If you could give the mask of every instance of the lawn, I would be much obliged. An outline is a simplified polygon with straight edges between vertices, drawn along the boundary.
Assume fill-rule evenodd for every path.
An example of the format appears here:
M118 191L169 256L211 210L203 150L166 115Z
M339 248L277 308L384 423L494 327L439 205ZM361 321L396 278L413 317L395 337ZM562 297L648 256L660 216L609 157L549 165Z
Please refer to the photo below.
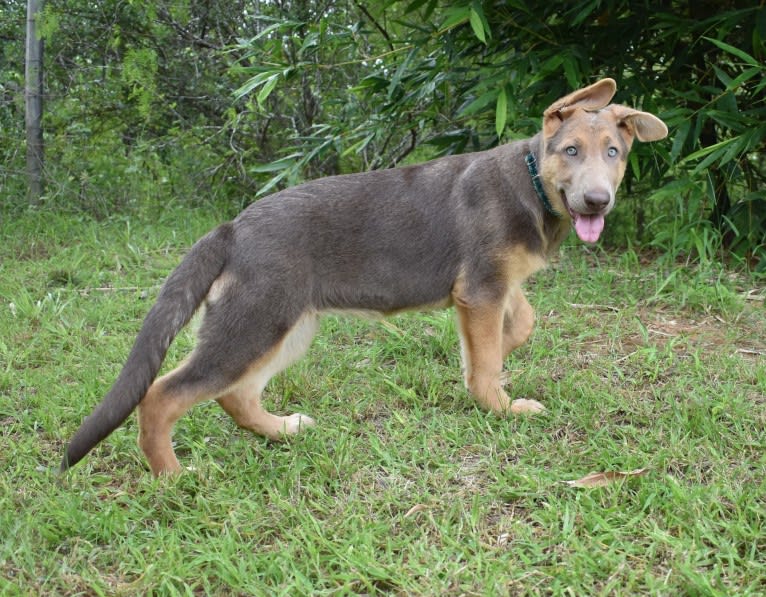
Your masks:
M55 473L65 442L113 382L161 282L190 244L223 217L218 214L176 209L138 218L105 221L55 214L0 215L0 595L764 595L766 589L766 288L756 280L712 267L659 261L635 252L606 252L571 240L553 264L528 284L528 295L539 316L533 338L507 360L509 394L543 401L548 410L539 416L502 419L479 411L463 388L453 314L449 311L402 315L382 322L327 317L307 357L270 383L265 402L277 413L303 412L315 418L318 426L285 443L272 443L237 428L215 403L200 405L179 422L174 436L180 461L190 469L178 478L153 480L136 445L135 416L65 476ZM592 472L642 471L598 488L567 484ZM176 339L165 366L170 367L188 352L194 336L189 330Z

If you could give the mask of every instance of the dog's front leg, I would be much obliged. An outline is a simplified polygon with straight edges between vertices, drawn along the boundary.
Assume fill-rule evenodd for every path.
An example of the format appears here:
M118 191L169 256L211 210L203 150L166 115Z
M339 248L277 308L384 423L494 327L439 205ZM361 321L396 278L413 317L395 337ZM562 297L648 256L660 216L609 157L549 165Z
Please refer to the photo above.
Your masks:
M537 412L544 410L543 405L534 400L518 399L512 402L502 387L501 376L506 342L504 338L503 327L506 309L506 301L491 304L473 305L457 302L456 306L465 372L465 382L467 387L483 408L499 414Z
M501 386L500 377L503 362L502 345L502 332L504 313L504 303L476 306L457 303L456 307L458 319L464 370L464 378L466 386L484 409L503 414L509 410L510 400Z

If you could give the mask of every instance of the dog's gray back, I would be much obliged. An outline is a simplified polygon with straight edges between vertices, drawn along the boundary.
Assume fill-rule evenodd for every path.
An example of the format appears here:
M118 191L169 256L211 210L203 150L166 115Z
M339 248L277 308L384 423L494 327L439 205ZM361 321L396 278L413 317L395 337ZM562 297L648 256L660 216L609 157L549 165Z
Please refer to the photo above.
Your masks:
M485 257L520 244L526 252L541 254L545 247L545 214L536 198L522 156L537 137L481 152L443 158L408 167L324 178L288 189L255 202L234 221L236 243L231 265L233 272L244 268L253 275L245 276L256 284L266 270L279 287L290 287L295 301L295 288L302 286L303 300L318 310L370 310L385 313L439 303L447 299L461 269L483 285L499 274L495 263Z

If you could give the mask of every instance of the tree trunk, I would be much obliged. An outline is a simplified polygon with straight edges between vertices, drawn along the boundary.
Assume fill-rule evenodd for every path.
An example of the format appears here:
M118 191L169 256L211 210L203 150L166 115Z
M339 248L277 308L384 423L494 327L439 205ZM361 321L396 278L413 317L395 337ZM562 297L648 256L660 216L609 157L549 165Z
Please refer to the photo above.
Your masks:
M28 0L27 7L26 49L25 66L26 138L27 143L26 156L28 183L28 194L30 203L34 205L38 203L43 191L43 149L42 116L43 111L42 100L42 65L43 41L39 36L37 24L38 14L42 11L44 0Z

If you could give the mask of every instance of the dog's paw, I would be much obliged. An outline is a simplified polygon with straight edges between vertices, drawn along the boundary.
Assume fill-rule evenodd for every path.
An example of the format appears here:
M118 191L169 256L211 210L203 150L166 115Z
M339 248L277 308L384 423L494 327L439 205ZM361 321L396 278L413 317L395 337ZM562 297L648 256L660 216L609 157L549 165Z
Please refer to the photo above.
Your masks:
M295 413L285 417L283 417L283 435L294 435L307 428L315 425L315 420L305 414Z
M511 404L510 410L514 414L531 414L543 412L547 409L538 401L527 399L515 399Z

